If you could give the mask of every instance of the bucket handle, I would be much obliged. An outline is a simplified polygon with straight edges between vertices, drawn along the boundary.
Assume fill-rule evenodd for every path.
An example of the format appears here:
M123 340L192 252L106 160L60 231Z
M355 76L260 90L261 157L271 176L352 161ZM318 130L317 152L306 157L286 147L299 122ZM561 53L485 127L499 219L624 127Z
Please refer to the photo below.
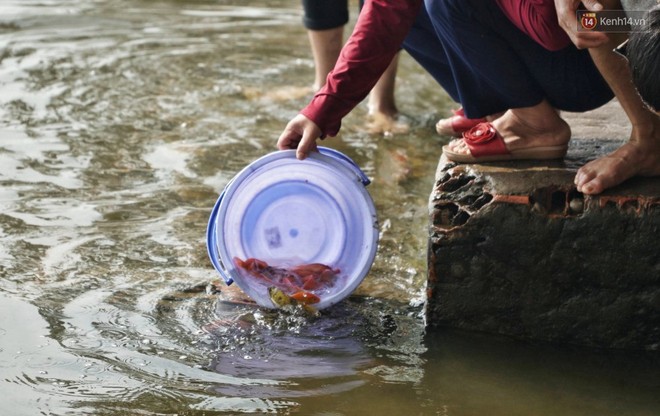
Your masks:
M232 285L233 280L224 269L222 263L219 258L215 236L216 226L216 221L215 221L218 210L225 193L224 189L218 199L211 213L207 228L207 251L212 264L217 271L221 276L227 285Z
M364 172L360 168L354 161L344 154L332 148L318 146L318 151L322 154L331 157L350 168L357 176L360 181L364 186L368 186L371 182Z

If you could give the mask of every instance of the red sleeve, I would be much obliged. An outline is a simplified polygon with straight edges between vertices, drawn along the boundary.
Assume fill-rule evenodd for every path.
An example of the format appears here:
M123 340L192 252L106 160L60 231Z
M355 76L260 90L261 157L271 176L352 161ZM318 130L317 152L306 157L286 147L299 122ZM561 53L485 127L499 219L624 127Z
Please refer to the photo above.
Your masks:
M422 0L367 0L359 15L354 31L343 48L335 67L328 77L325 85L313 98L308 106L300 112L313 121L321 128L322 136L335 136L339 130L342 118L347 114L366 97L399 50L405 38L413 24L422 4Z
M535 41L545 48L551 51L556 51L562 49L571 43L570 39L563 29L559 25L553 0L497 0L498 5L511 22Z

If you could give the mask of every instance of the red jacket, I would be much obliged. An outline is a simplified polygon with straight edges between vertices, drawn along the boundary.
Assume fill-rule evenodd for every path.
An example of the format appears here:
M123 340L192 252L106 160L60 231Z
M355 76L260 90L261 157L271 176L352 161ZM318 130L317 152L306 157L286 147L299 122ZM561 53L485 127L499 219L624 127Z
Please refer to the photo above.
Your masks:
M336 135L340 128L342 118L346 115L366 97L399 50L406 36L410 30L422 5L422 0L367 0L361 12L353 32L342 51L334 69L328 76L325 86L319 90L310 103L301 113L316 123L322 131L322 137ZM558 24L555 8L552 0L497 0L498 4L506 16L521 30L541 45L550 50L557 50L567 46L571 41Z

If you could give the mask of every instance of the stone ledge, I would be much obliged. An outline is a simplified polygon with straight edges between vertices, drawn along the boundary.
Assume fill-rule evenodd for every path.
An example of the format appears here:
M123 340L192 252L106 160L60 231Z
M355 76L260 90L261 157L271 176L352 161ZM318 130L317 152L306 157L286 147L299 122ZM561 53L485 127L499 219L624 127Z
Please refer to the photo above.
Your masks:
M599 347L655 350L660 348L660 249L657 244L660 233L660 178L636 178L597 196L586 196L576 191L572 181L577 169L586 160L616 149L623 140L597 139L601 131L587 128L582 132L573 128L574 136L566 160L546 163L528 162L458 165L441 158L430 202L430 225L427 321L430 326L446 326L509 335L521 338L587 345ZM608 137L625 135L625 119L614 102L595 112L579 117L601 127L597 120L619 121L615 129L608 128ZM589 124L580 122L580 129Z

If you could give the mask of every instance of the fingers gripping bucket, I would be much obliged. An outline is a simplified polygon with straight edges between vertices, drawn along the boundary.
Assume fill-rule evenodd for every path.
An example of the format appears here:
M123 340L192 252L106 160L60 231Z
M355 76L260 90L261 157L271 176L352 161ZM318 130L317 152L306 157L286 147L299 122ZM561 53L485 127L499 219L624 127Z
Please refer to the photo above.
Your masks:
M273 152L249 164L228 183L216 202L210 217L207 232L207 248L212 264L228 285L234 282L262 307L276 307L268 293L273 281L250 274L240 262L256 258L271 267L263 273L270 278L269 270L294 270L301 265L327 265L332 271L332 283L308 290L318 297L318 302L313 304L315 308L322 309L337 303L352 293L367 275L375 257L378 241L378 225L374 204L365 187L369 184L368 178L350 158L333 149L321 148L302 161L296 159L294 150Z

